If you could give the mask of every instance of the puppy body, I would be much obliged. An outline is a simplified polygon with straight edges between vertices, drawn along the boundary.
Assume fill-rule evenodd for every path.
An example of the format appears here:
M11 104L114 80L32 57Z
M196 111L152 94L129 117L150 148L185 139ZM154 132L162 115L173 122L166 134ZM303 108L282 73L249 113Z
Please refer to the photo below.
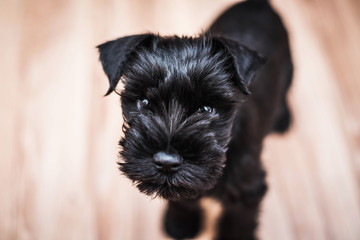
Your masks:
M274 131L282 133L287 130L290 124L290 114L286 99L286 93L291 83L293 70L287 33L278 15L274 12L266 1L248 1L234 6L220 16L210 28L213 35L218 35L232 39L265 56L266 62L259 70L249 86L251 94L244 103L240 104L232 130L232 139L227 152L227 164L224 170L224 175L215 189L215 196L223 202L224 211L219 222L219 239L255 239L254 234L259 203L266 191L265 174L261 166L260 157L263 139L269 132Z
M218 224L217 239L254 239L260 200L266 192L265 173L261 166L260 157L263 139L271 131L283 132L289 127L290 115L286 102L286 93L291 81L292 67L287 34L279 18L266 1L254 0L235 5L218 18L206 33L196 38L182 37L162 37L152 34L134 35L108 42L99 46L101 62L110 82L108 94L112 92L122 76L125 87L121 94L125 137L120 142L123 160L120 164L121 171L133 181L141 192L150 195L155 195L170 200L165 216L165 229L169 235L177 239L195 237L202 225L202 212L197 201L204 196L214 197L223 203L223 212Z

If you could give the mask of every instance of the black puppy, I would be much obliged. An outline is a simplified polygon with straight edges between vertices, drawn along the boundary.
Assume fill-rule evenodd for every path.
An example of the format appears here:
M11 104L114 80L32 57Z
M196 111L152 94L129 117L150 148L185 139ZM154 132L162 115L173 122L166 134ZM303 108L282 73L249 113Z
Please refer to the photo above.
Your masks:
M124 84L124 90L120 93L124 120L124 138L120 140L122 161L119 169L133 181L141 192L167 199L169 203L165 218L165 229L169 235L175 238L187 238L196 236L202 225L202 213L198 201L203 196L213 197L221 201L224 209L218 224L217 239L254 239L260 200L266 192L265 174L259 159L264 137L272 131L283 132L289 127L290 115L286 101L286 93L292 79L292 65L287 34L279 17L266 1L252 0L233 6L217 19L207 32L197 37L163 37L153 34L134 35L107 42L99 46L100 58L105 72L110 82L109 94L114 90L121 78Z

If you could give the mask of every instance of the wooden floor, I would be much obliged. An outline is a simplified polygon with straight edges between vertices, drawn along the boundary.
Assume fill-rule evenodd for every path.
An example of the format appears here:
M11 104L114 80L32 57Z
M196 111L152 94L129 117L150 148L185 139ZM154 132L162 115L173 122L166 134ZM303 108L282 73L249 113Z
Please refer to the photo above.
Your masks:
M0 239L43 240L113 239L130 240L166 239L160 225L164 202L141 195L117 169L116 162L122 122L118 96L114 94L104 98L108 83L99 63L95 45L123 35L153 31L163 34L195 34L206 28L217 15L234 1L226 0L86 0L0 0L0 71L1 75L0 102ZM289 30L295 66L295 77L289 98L294 116L294 123L289 133L284 136L272 135L267 138L262 158L268 172L269 191L263 203L258 236L265 240L360 240L360 41L360 0L271 0L272 4L282 16ZM205 202L210 216L201 239L209 239L213 232L214 217L219 210L216 204Z

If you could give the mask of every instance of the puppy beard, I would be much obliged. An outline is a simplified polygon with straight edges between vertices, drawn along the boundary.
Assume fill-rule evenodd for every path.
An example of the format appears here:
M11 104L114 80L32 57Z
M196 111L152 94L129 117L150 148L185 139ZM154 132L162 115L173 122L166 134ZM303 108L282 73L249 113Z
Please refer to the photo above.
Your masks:
M200 115L195 115L188 118L184 121L172 122L170 129L169 126L169 119L151 114L140 114L135 118L128 122L128 127L125 127L125 137L119 142L123 149L120 153L123 159L119 164L122 172L131 179L140 191L145 194L170 200L193 199L199 197L214 187L221 175L225 164L226 140L217 138L215 132L211 127L211 121L219 117L213 112L212 115L204 117ZM159 171L156 167L153 161L153 155L158 152L170 148L183 158L183 162L177 172L169 174ZM176 118L169 116L170 119L181 119L181 117ZM228 132L225 128L224 135Z

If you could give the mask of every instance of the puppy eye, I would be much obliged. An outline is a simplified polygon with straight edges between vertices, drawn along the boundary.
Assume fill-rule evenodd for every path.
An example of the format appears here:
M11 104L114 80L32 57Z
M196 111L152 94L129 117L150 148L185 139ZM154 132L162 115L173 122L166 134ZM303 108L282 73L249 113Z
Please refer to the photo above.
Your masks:
M144 100L138 100L137 102L137 106L138 110L143 109L141 108L145 108L149 105L149 101L146 99L142 99Z
M202 106L204 107L199 108L197 112L198 113L212 113L214 109L208 106Z

